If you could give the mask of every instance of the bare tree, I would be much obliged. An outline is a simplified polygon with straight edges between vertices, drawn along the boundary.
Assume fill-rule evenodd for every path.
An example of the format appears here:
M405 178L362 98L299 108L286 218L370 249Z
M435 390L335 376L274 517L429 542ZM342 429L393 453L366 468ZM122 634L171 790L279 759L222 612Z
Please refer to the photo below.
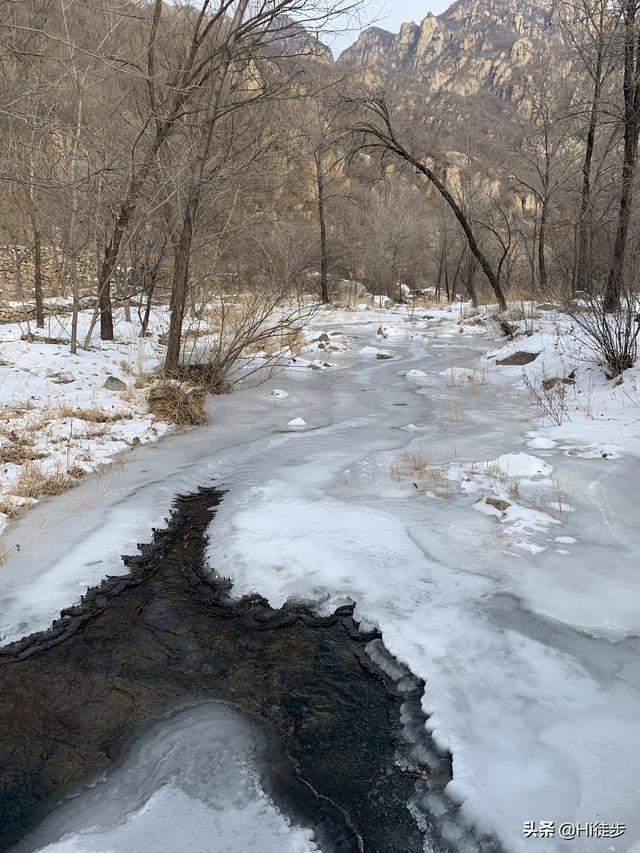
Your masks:
M530 93L527 115L520 125L522 139L516 154L521 164L514 176L516 181L533 195L536 201L539 215L537 226L537 253L540 290L545 294L548 290L547 259L547 230L551 204L569 173L570 159L565 150L566 121L569 100L567 80L563 78L551 80L546 72L536 82Z
M216 64L205 86L206 106L201 115L193 165L185 189L179 236L174 253L175 261L171 300L171 313L165 371L176 372L179 363L181 333L188 288L190 255L198 209L207 177L207 166L217 123L235 112L260 102L271 95L288 93L297 72L288 66L297 53L301 55L314 54L315 46L301 28L302 24L321 23L354 4L342 2L316 5L312 0L272 0L251 7L248 0L238 0L231 21L221 18L209 37L217 44ZM275 63L275 82L271 79L270 68L265 68L265 59L269 58L273 67L273 57L279 51L285 51L284 78L279 78L280 67ZM297 16L295 21L284 18L284 14ZM293 51L287 45L287 40L294 43Z
M582 166L582 184L577 225L576 262L574 277L574 290L591 291L592 277L593 187L593 163L598 129L600 124L606 83L615 69L615 47L614 40L619 22L619 12L606 0L561 0L558 8L561 20L582 67L590 79L591 89Z
M495 295L501 310L506 310L507 305L497 272L481 248L479 244L471 224L451 192L424 159L420 158L407 147L398 137L385 99L381 97L371 97L358 100L368 117L354 127L354 134L363 140L357 146L354 152L377 150L384 156L393 155L408 164L428 179L451 209L463 231L470 250L482 269Z

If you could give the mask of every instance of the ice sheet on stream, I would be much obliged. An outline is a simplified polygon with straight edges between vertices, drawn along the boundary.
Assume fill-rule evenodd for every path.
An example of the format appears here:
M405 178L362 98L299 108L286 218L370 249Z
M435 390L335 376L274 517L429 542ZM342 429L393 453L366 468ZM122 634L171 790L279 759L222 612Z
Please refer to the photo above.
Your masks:
M628 851L640 836L640 678L636 637L640 632L637 520L632 509L638 474L621 460L573 459L554 446L531 448L531 418L513 380L471 388L450 381L451 366L466 366L489 347L477 338L465 341L448 319L422 323L410 336L391 335L383 344L395 358L381 361L358 352L376 344L380 318L362 313L334 318L353 340L351 353L335 355L338 370L285 372L272 384L214 401L212 427L164 442L160 450L142 449L123 471L117 471L96 500L89 484L50 505L47 519L24 518L12 531L9 546L20 544L0 576L0 608L3 636L10 638L46 625L61 607L77 599L86 585L124 569L117 555L148 539L148 526L160 524L173 495L216 479L230 488L211 530L210 561L215 568L235 581L238 592L257 590L277 605L289 597L303 597L325 611L346 600L356 600L360 617L381 627L387 648L428 683L423 702L436 743L453 753L454 780L446 793L462 806L452 833L469 824L497 834L510 850L531 850L521 831L525 820L625 821L630 828L622 839L539 842L545 850ZM510 453L521 454L517 497L508 500L525 516L525 500L537 506L553 477L571 483L571 514L546 526L516 520L533 550L511 547L512 510L490 514L474 511L485 487L486 468ZM430 462L445 469L446 496L409 478L391 478L391 468L404 453L427 454ZM307 422L305 432L285 430L296 416ZM499 499L516 485L506 482L489 490ZM287 398L269 398L274 387L287 391ZM383 322L400 324L399 318L386 311Z
M259 777L264 758L264 736L256 726L222 704L208 703L177 714L157 726L134 745L122 766L69 799L48 817L32 835L14 848L13 853L40 851L50 853L190 853L207 850L211 853L313 853L318 850L310 830L292 825L274 805L261 788Z

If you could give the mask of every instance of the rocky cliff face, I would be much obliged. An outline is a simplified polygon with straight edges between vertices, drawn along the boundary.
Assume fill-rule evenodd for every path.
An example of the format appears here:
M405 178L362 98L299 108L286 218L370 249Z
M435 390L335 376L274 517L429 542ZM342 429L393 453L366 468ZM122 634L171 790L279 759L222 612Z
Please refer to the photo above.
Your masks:
M473 95L482 90L489 91L504 100L519 100L525 95L528 77L543 63L564 63L564 45L549 3L544 0L459 0L438 17L429 12L420 24L404 23L397 35L378 28L371 28L363 32L356 43L340 56L339 63L370 75L375 74L381 81L400 74L428 88L431 94L444 91L463 96Z

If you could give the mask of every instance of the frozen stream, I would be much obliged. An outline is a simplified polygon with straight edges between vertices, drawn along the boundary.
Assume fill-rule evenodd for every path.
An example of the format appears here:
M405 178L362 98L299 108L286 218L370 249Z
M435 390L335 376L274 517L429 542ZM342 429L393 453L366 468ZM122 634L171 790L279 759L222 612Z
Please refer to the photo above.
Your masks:
M451 366L469 366L491 344L462 334L450 322L424 321L411 325L388 312L331 318L352 340L352 352L332 357L338 367L323 372L290 368L269 384L213 401L211 426L138 451L119 468L42 507L14 526L8 540L9 560L0 573L0 634L5 642L46 627L59 611L106 575L127 571L119 557L161 524L174 496L214 482L230 487L215 520L209 559L219 573L231 577L237 594L257 591L275 607L292 598L310 601L322 614L355 600L359 618L381 630L386 647L427 683L422 704L435 742L453 755L453 777L445 798L435 793L426 808L439 818L454 851L474 850L476 837L496 832L508 850L629 851L640 843L640 606L640 551L636 505L638 461L575 458L557 449L529 448L535 413L506 374L485 384L459 383ZM522 451L537 457L542 467L525 466L512 501L519 515L506 523L490 511L477 511L484 485L476 475L486 461ZM622 837L530 840L523 837L523 822L626 823ZM406 334L376 340L380 321ZM407 452L437 468L437 477L423 472L424 462L407 462ZM395 358L381 361L366 346L388 350ZM303 417L307 428L293 432L287 423ZM273 386L289 392L285 399L270 398ZM566 492L556 513L550 511L560 491Z

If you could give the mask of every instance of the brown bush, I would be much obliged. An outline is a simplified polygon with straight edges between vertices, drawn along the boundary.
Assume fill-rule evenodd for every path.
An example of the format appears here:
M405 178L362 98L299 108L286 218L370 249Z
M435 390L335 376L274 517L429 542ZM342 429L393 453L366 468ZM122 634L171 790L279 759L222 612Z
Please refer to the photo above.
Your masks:
M178 383L168 380L160 382L151 389L148 398L148 404L149 412L162 420L182 426L207 423L207 416L205 408L206 398L206 391L202 388L186 389Z
M233 390L233 385L225 379L224 373L215 362L200 362L191 364L181 365L176 375L183 381L200 386L210 393L215 395L222 394L230 394Z

